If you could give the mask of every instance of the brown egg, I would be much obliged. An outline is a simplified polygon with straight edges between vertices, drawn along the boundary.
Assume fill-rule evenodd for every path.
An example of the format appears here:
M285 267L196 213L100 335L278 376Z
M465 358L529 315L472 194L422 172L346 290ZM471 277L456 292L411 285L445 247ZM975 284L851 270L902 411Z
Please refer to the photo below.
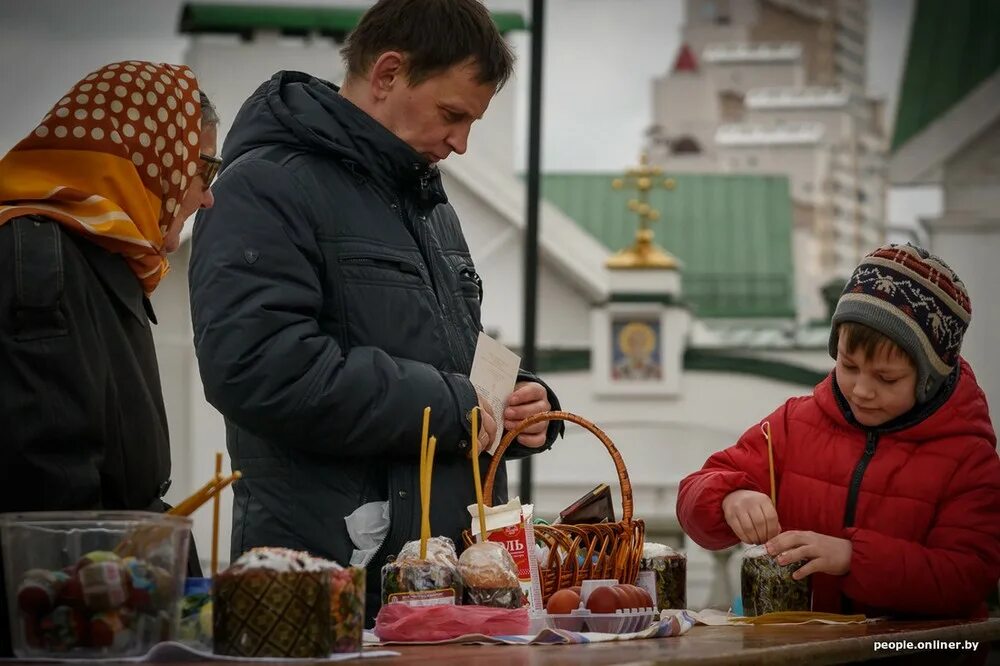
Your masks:
M556 592L550 597L546 606L547 613L554 615L568 614L579 607L581 600L580 595L575 592L571 589L564 589Z
M620 596L613 587L607 586L595 588L590 594L587 604L587 609L594 613L609 613L613 614L620 606Z
M579 586L574 586L567 589L569 589L573 591L578 595L582 595L582 586L577 585Z
M641 587L637 587L638 592L642 595L642 607L645 608L653 607L655 605L651 596L649 592L645 589Z
M614 585L612 588L617 598L617 608L622 609L630 608L632 599L630 592L621 585Z
M635 593L631 585L620 584L615 588L618 593L621 600L621 604L620 608L625 609L630 609L639 607L640 598Z

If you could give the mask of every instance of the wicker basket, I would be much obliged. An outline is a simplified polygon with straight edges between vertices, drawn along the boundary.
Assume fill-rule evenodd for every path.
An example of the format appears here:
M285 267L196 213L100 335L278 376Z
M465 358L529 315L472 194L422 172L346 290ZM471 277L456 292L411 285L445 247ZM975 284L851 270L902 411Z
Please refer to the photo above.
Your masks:
M622 457L608 436L590 421L568 412L553 411L540 413L523 421L505 436L494 455L488 471L483 494L488 506L492 500L495 477L504 453L518 435L533 424L557 420L568 421L585 427L604 444L614 462L622 491L622 520L612 523L573 525L534 525L534 536L550 548L546 561L539 563L539 570L543 604L558 590L578 585L584 580L615 578L621 583L633 584L637 576L643 547L645 526L642 520L633 520L633 503L631 483ZM462 535L467 546L474 542L473 534L467 530ZM570 554L563 559L559 557L560 552ZM581 564L577 555L583 555Z

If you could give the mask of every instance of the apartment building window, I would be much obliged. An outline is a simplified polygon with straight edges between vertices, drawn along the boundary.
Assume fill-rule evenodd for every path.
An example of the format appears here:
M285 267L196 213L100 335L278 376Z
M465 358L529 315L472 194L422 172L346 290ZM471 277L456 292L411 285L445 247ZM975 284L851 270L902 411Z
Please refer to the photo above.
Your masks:
M728 0L704 0L701 5L700 10L702 20L706 22L711 22L720 25L728 25L730 22L730 9Z
M698 154L702 152L699 144L693 137L687 136L683 136L671 142L670 149L671 153L675 155L684 154Z
M864 35L858 31L851 28L843 24L838 24L838 33L847 37L857 44L863 46L866 40Z
M719 93L719 99L721 115L724 122L733 123L739 122L743 120L745 113L745 107L743 94L735 90L725 90Z

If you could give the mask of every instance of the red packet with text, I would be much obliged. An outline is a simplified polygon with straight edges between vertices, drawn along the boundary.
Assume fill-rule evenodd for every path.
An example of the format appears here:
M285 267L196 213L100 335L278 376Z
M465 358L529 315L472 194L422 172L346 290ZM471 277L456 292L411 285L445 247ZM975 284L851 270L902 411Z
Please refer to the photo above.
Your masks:
M487 541L499 544L509 552L517 567L519 583L531 610L538 611L543 610L539 575L532 518L533 514L533 505L521 505L519 497L515 497L506 504L493 507L485 507L486 519ZM475 537L477 542L481 540L477 505L473 504L467 507L472 518L471 532Z

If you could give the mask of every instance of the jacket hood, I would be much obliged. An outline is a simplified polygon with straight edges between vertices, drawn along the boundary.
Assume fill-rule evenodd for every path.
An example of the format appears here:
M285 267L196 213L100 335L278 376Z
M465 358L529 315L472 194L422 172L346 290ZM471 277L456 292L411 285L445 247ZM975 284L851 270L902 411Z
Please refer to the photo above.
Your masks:
M906 439L917 443L954 436L974 436L983 438L996 447L996 436L991 423L987 401L984 393L978 384L970 365L961 357L959 366L946 380L936 396L925 403L918 404L910 411L883 425L871 428L862 426L856 422L845 399L836 383L834 371L814 389L814 397L818 405L827 416L842 425L880 433L901 432Z
M241 107L226 138L223 150L224 167L252 149L265 146L284 145L304 152L319 153L341 161L351 170L365 173L391 192L412 189L426 204L442 203L445 199L439 172L421 155L373 118L342 96L336 85L305 73L293 71L279 71L261 85Z

